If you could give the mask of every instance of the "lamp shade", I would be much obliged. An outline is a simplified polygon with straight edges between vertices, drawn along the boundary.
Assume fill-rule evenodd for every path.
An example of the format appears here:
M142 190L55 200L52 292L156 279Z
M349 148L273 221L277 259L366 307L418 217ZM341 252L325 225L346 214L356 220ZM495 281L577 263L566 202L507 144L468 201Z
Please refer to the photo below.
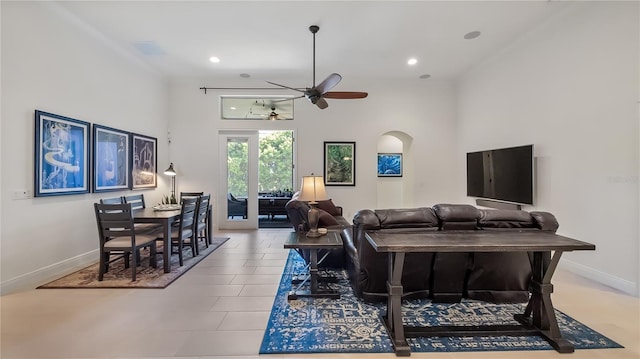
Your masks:
M321 176L303 176L300 194L298 199L302 201L306 201L314 203L320 200L324 200L328 199L324 184L323 177Z
M173 167L173 163L170 163L170 165L164 172L165 175L172 176L176 176L177 173L175 171Z

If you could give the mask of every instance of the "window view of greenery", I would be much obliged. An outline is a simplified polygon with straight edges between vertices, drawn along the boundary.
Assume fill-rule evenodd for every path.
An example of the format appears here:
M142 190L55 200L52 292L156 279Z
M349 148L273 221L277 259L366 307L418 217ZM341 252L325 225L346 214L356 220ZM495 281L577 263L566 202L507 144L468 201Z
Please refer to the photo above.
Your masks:
M228 192L237 197L247 197L248 191L248 142L245 140L229 139L227 146L228 160Z
M261 131L259 135L259 192L291 192L293 188L293 131ZM228 146L228 190L235 197L248 197L248 143L240 141L229 141Z

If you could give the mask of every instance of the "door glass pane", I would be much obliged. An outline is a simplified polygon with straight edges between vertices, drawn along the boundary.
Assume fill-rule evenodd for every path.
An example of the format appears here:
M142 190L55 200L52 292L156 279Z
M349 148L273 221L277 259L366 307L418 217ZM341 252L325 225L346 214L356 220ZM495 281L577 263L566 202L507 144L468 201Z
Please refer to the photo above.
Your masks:
M293 189L293 131L260 131L259 136L259 194L283 197L290 196Z
M227 172L228 212L229 219L235 219L242 220L247 218L247 207L249 175L248 167L249 161L249 146L247 138L227 138L227 158L228 168Z

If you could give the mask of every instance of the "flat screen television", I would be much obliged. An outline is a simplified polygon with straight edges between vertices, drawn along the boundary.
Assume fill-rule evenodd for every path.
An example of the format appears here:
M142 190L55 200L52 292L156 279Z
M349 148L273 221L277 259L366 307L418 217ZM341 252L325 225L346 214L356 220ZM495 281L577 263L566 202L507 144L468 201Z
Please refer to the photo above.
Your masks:
M512 147L467 153L467 196L483 198L516 203L533 205L533 144L524 146Z

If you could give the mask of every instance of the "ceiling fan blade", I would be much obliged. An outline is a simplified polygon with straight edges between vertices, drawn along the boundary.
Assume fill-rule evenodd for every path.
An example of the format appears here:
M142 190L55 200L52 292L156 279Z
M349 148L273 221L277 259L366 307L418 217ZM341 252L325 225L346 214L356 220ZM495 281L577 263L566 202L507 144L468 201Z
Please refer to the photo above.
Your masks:
M303 98L306 96L304 95L300 95L302 96L293 97L284 99L276 100L275 100L270 103L274 104L287 101L291 101L296 99Z
M362 92L342 91L330 91L332 92L327 92L322 96L326 98L337 99L358 99L365 98L369 95L368 94L367 92Z
M268 83L277 86L293 90L300 92L304 92L305 91L295 88L294 88L287 86L283 85L268 81L265 81Z
M334 87L340 82L342 78L339 74L335 73L330 74L328 77L313 89L317 91L322 95Z
M327 108L328 106L328 105L327 101L323 98L319 98L315 103L318 108L323 109Z

